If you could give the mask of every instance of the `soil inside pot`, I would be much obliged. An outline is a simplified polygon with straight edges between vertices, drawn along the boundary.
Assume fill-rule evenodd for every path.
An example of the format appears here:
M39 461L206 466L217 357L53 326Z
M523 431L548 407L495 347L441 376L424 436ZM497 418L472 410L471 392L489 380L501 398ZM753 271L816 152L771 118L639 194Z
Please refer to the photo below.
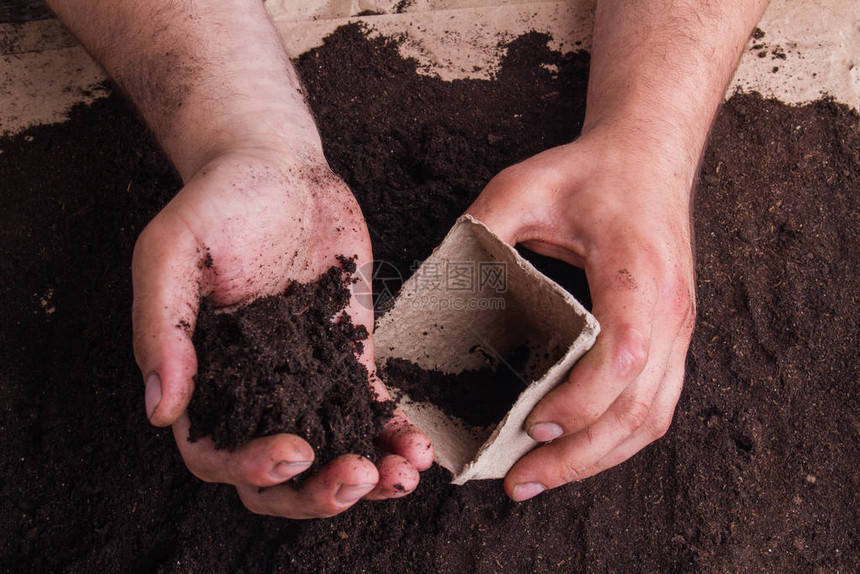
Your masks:
M528 346L521 345L501 364L474 370L466 370L459 373L446 373L436 369L425 369L406 359L390 358L380 367L379 376L389 387L405 392L412 400L432 403L448 414L456 417L472 426L493 428L503 418L530 381L525 369L529 351Z
M525 341L503 356L487 354L485 350L476 346L472 351L483 353L489 365L479 369L468 369L455 374L437 369L425 369L413 362L402 358L388 358L379 368L379 376L394 394L402 392L408 395L411 400L433 404L448 415L453 416L473 427L478 434L488 436L511 408L521 393L533 382L541 378L559 357L556 353L542 352L531 342Z

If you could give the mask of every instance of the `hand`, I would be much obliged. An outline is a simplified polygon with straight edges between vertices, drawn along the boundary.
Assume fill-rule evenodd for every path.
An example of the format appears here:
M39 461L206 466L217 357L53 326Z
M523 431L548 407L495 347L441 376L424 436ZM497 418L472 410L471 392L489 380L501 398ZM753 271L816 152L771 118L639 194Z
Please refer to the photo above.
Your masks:
M418 485L418 471L429 467L434 456L428 438L398 413L379 438L379 446L389 453L375 464L356 455L345 455L325 466L298 489L283 483L307 469L315 456L312 447L296 435L283 434L257 439L232 452L215 450L211 439L187 442L189 421L185 411L193 391L196 357L190 334L194 326L200 298L206 296L219 306L234 306L262 296L282 292L290 281L311 282L337 262L336 255L357 256L358 267L372 260L370 242L360 208L346 185L331 172L323 159L314 164L301 160L286 149L250 147L219 154L203 166L140 234L133 257L134 301L133 315L135 356L145 378L147 416L155 426L173 425L175 440L190 471L204 481L234 484L244 504L254 512L293 518L328 517L343 511L361 498L382 499L408 494ZM356 324L362 324L372 333L373 312L369 305L359 305L354 295L348 311ZM375 373L373 346L369 338L361 358L370 373ZM373 375L371 383L380 397L387 400L388 393Z
M505 489L510 497L520 502L548 489L591 476L626 460L667 431L683 384L685 358L694 322L694 272L690 224L690 185L696 166L682 163L666 170L666 161L652 161L653 150L630 140L630 133L619 135L594 129L573 143L546 151L504 171L493 179L468 211L510 244L520 243L543 255L551 256L585 269L593 302L593 313L602 327L594 347L577 363L566 380L541 400L525 422L528 433L543 444L519 460L506 476Z

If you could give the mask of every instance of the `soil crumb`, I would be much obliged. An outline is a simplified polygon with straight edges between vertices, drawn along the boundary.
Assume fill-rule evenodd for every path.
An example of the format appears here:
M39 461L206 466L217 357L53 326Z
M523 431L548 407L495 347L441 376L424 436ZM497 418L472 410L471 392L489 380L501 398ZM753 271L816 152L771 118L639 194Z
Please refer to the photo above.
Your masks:
M357 359L369 334L363 326L356 326L344 311L350 297L349 287L355 268L355 260L340 258L342 266L333 266L315 282L307 284L291 283L283 294L259 299L231 313L219 313L208 300L203 302L193 338L198 358L198 372L194 394L188 412L191 422L190 441L210 435L218 449L234 449L252 439L279 433L294 433L307 440L315 449L316 458L309 472L340 455L354 453L373 458L373 441L394 410L391 401L377 401L368 382L368 370Z

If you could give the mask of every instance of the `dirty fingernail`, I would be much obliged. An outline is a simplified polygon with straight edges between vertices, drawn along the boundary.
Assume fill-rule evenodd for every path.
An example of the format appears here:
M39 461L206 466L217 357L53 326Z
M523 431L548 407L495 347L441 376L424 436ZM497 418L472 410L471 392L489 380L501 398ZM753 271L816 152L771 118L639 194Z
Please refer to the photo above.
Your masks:
M559 424L549 422L551 423L539 423L532 425L528 434L535 440L539 442L545 442L553 440L559 437L563 434L563 430Z
M410 493L415 489L408 489L401 483L397 483L392 486L392 491L391 498L396 498L400 497L405 496Z
M518 502L525 501L541 493L547 489L543 484L537 483L521 483L514 487L512 499Z
M285 480L291 478L296 475L305 470L312 464L308 461L296 462L284 462L277 463L270 472L271 478L278 480Z
M341 505L350 504L356 502L373 489L375 485L371 484L365 484L361 485L341 485L335 496L335 500Z
M147 418L151 418L159 403L162 397L162 393L160 376L156 372L152 372L147 377L145 383L145 402Z

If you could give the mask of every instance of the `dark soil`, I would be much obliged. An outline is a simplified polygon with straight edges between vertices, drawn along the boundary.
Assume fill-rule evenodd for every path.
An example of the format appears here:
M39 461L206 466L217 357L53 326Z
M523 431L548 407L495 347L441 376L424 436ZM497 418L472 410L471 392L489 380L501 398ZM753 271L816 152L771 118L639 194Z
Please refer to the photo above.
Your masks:
M280 433L295 433L309 442L315 450L316 458L309 472L343 454L354 453L374 458L373 441L394 411L391 401L377 402L368 382L368 371L357 359L369 334L363 326L355 326L344 310L350 299L350 282L356 267L354 260L341 258L341 266L332 268L312 284L292 283L283 294L259 299L231 313L220 313L206 300L202 305L194 335L198 364L195 391L188 409L191 441L210 434L217 448L234 449L254 438Z
M519 395L533 379L526 371L530 348L526 345L519 345L501 364L474 370L468 370L455 374L445 373L438 370L425 370L409 360L397 358L388 359L379 369L379 376L387 386L405 392L412 400L432 403L448 414L453 415L475 427L494 427L507 414Z
M302 56L297 64L318 121L331 167L351 185L361 204L373 243L375 260L393 264L404 279L411 275L417 262L428 256L489 180L502 169L557 144L570 141L579 131L583 120L589 56L584 52L563 56L548 49L545 35L531 34L512 41L496 81L457 81L446 83L416 74L416 63L399 58L394 41L367 42L356 26L337 31L322 48ZM377 292L391 285L374 285ZM557 74L550 70L551 64L559 67Z
M39 127L0 142L0 177L4 206L0 213L0 442L0 565L7 572L398 572L721 571L822 572L860 570L860 471L860 394L858 390L860 162L860 121L857 114L826 100L795 108L749 93L732 96L718 116L700 176L695 209L698 260L699 320L690 351L685 389L670 434L623 465L518 505L507 500L497 480L452 487L438 466L424 473L417 492L396 501L362 504L333 520L298 522L250 515L229 486L200 483L184 468L169 430L149 428L143 413L143 384L131 354L131 251L138 232L179 187L179 181L138 121L116 95L75 109L66 124ZM369 219L376 254L408 273L413 260L425 257L491 176L506 165L576 136L582 117L588 56L553 54L536 34L515 40L496 80L445 82L419 75L384 41L366 41L355 30L341 30L326 45L302 58L300 64L333 166L353 187Z
M0 23L16 22L17 23L50 18L54 16L43 0L3 0L0 4Z

